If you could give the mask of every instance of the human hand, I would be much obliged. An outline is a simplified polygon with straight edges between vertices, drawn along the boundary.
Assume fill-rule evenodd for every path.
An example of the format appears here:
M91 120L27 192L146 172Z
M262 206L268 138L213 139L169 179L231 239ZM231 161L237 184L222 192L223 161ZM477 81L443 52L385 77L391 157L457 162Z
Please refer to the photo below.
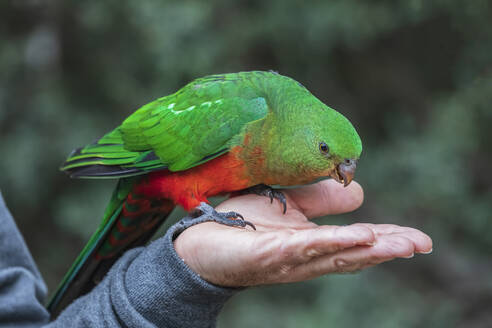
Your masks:
M361 205L363 198L362 188L354 181L346 188L331 179L311 185L283 191L287 199L287 212L283 215L281 206L276 200L272 205L267 197L254 195L246 195L230 198L215 208L219 212L236 211L257 227L256 231L247 228L240 229L211 222L203 223L190 227L180 234L175 241L175 250L189 267L204 279L216 285L233 287L292 282L310 279L329 273L357 271L398 257L405 258L411 257L416 253L429 253L432 249L432 241L429 236L416 229L388 224L377 224L359 223L346 226L317 225L309 220L316 217L353 211Z

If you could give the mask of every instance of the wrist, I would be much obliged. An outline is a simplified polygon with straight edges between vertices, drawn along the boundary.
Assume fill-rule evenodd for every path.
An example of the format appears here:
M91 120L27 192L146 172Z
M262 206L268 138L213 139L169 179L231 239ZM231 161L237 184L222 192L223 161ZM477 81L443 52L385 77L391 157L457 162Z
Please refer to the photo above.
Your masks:
M154 323L161 323L164 317L167 322L175 320L181 326L194 326L193 322L205 317L213 321L226 301L240 289L219 287L204 280L185 263L176 252L172 241L182 232L178 222L167 231L166 235L150 244L130 265L126 274L126 283L131 303L146 319ZM183 324L183 313L188 313L186 320Z

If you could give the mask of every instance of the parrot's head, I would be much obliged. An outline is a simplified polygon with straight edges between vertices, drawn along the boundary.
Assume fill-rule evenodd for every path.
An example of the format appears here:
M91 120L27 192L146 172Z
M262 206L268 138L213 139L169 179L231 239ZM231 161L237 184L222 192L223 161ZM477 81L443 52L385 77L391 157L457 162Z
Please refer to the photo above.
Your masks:
M338 112L327 106L321 106L321 108L314 108L319 114L319 121L308 124L305 133L310 136L307 138L308 144L313 149L308 156L310 164L322 177L329 176L346 186L351 182L354 176L358 160L362 151L362 146L361 139L350 121Z
M321 156L317 156L320 167L324 167L321 173L323 177L328 175L337 181L347 186L352 180L354 176L358 160L362 151L362 143L358 134L350 121L341 114L327 106L321 113L320 124L313 125L314 137L310 139L313 144L317 143L318 151Z
M292 79L277 74L270 76L271 84L268 95L268 102L273 109L271 114L266 117L264 121L260 120L251 125L253 133L249 134L246 140L253 139L247 147L249 156L248 165L254 167L253 172L263 172L261 183L279 186L289 186L310 183L323 178L331 177L338 182L348 186L353 179L358 161L362 151L362 142L352 123L340 113L323 103L298 82Z
M285 168L301 177L305 178L305 182L312 182L319 178L330 177L346 186L353 180L358 160L362 151L361 139L350 121L338 112L320 102L316 102L315 106L304 107L302 111L296 109L295 113L302 113L294 118L288 119L296 122L295 128L280 133L281 137L275 144L280 144L282 149L281 155L277 159L285 163Z

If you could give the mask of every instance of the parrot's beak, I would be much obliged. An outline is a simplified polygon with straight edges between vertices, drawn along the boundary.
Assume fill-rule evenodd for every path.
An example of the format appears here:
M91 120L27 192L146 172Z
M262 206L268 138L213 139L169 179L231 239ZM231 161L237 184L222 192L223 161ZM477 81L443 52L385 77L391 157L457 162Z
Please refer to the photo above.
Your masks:
M336 169L334 169L330 175L335 180L340 183L343 183L345 187L348 186L353 179L355 173L357 161L355 160L350 159L343 162L337 165Z

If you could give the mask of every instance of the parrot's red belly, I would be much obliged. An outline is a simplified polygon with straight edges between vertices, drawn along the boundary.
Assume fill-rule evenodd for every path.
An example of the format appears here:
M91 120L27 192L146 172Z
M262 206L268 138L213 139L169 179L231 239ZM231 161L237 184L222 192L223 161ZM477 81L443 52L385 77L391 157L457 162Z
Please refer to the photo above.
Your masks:
M223 194L247 188L252 185L247 173L245 163L237 157L240 147L236 147L229 152L205 163L184 171L172 172L165 170L153 172L144 177L134 190L138 194L142 194L149 198L170 199L176 204L181 205L184 209L188 211L196 207L202 202L208 202L207 197Z

